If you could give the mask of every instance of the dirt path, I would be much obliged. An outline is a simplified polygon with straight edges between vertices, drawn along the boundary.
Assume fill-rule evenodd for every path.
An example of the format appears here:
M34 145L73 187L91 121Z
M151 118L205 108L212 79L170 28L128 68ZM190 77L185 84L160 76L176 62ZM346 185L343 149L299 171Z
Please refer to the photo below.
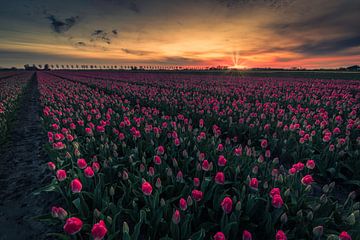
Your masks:
M36 76L34 75L28 87L25 91L14 120L10 128L8 140L4 145L0 146L0 240L33 239L45 239L43 234L49 230L45 224L37 222L31 219L32 217L46 213L49 213L50 201L46 193L36 196L31 193L36 189L47 184L49 180L49 172L46 168L46 155L41 146L45 138L42 132L39 114L40 110L39 99L39 95Z

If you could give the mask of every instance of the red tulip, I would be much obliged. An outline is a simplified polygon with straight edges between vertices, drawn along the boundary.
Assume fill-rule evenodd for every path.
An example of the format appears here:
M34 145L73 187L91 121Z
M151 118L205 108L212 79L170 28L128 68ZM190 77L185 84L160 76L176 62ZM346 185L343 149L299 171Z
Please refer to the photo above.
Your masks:
M92 228L91 233L94 239L95 240L102 240L107 233L108 230L107 229L105 224L103 220L100 220L98 223L94 224Z
M56 176L58 180L58 181L62 181L66 179L67 175L65 170L59 170L56 172Z
M87 163L85 159L78 159L77 162L77 164L80 169L85 169L87 167Z
M75 178L77 179L72 180L71 184L70 185L71 189L73 193L77 193L81 192L82 188L82 184L79 179Z
M252 240L252 235L249 231L245 230L244 229L242 237L243 239L244 240Z
M194 178L193 181L194 186L198 187L200 184L200 182L199 178Z
M161 165L161 160L160 156L156 155L154 157L154 163L157 165Z
M279 194L275 194L272 199L272 206L276 208L281 208L283 205L283 201L280 195Z
M55 164L52 162L48 162L48 164L47 164L49 169L51 170L55 170L56 168Z
M62 220L64 220L67 216L68 214L66 210L60 207L52 207L52 209L51 213L54 218L58 218Z
M313 181L313 179L311 175L307 175L305 176L301 179L301 183L304 185L310 185Z
M286 234L281 230L279 230L276 234L276 240L287 240Z
M218 166L225 166L227 161L225 157L222 155L220 155L218 159Z
M211 170L210 169L209 163L208 160L204 160L202 163L202 170L207 171Z
M179 201L179 205L181 210L185 211L187 208L187 201L183 198L182 197Z
M314 169L315 167L315 161L310 159L310 160L307 161L306 166L308 169Z
M256 178L252 178L249 183L249 185L252 189L257 190L258 190L258 180Z
M214 236L214 240L225 240L226 239L224 234L221 232L217 232Z
M84 173L87 178L90 178L94 176L94 172L92 168L88 166L88 167L85 168Z
M176 210L173 214L172 218L172 222L175 224L178 224L180 221L180 214L179 210Z
M289 170L289 174L292 175L296 174L297 171L296 168L292 167L294 168L290 168Z
M98 172L100 168L100 164L97 162L93 162L92 164L92 168L94 172Z
M268 143L266 139L263 139L261 142L261 146L264 150L268 145Z
M232 209L232 207L233 203L231 198L229 197L225 197L221 203L221 206L224 212L227 214L231 213Z
M83 223L80 219L75 217L72 217L67 219L65 224L63 228L65 232L71 235L73 235L77 233L82 229Z
M163 155L165 151L164 147L163 146L159 146L157 149L157 154L159 155Z
M217 172L215 178L215 182L218 184L224 184L225 178L224 173L222 172Z
M150 183L145 181L145 182L142 183L142 192L145 194L143 195L150 196L151 194L153 189Z
M280 195L280 189L278 188L273 188L270 192L270 196L273 197L275 196L273 195Z
M203 197L203 192L202 192L198 190L193 190L192 193L192 198L196 201L201 201Z
M344 231L342 232L341 232L339 236L339 240L352 240L351 236L345 231Z

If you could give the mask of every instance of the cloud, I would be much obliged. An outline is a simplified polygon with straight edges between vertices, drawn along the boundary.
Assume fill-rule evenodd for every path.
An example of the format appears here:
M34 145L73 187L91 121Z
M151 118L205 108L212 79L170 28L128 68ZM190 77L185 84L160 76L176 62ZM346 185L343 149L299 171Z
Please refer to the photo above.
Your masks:
M360 45L360 34L357 34L357 35L341 37L340 38L330 39L321 40L317 42L310 42L302 44L290 50L292 50L292 51L304 54L311 55L318 55L335 54L342 51L355 47L359 47Z
M66 32L76 24L79 20L79 16L72 16L63 20L62 20L55 16L50 14L46 18L50 21L51 27L53 31L60 34Z
M111 44L113 38L117 37L118 33L119 32L115 29L111 30L113 31L108 32L104 30L100 29L96 30L95 30L91 33L90 40L92 42L98 41L103 42L107 44Z
M242 7L246 6L259 7L267 7L277 9L287 7L296 1L297 0L216 0L218 3L228 8Z
M140 9L138 5L134 2L131 2L129 5L129 10L130 10L136 13L140 13Z
M133 55L140 56L148 55L153 53L155 52L147 51L137 50L122 48L121 50L125 53Z
M85 47L87 44L86 43L82 41L79 41L75 43L76 46L81 47Z

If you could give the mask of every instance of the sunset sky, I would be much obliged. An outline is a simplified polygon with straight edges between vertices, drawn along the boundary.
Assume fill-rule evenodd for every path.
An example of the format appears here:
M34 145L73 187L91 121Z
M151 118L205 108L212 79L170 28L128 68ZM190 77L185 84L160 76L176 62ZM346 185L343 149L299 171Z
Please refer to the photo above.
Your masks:
M245 67L283 67L330 68L360 64L360 1L340 0L77 0L16 0L10 1L1 0L0 17L0 66L22 66L26 63L45 64L89 64L210 66L222 65Z

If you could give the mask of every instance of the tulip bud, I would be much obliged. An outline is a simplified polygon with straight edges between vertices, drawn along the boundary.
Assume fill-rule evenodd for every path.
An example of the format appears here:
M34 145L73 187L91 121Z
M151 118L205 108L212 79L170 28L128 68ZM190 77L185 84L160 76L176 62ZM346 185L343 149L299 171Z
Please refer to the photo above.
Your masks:
M93 213L96 218L100 218L101 214L101 213L97 208L93 210L95 211Z
M144 164L140 164L140 171L142 174L145 170L145 168Z
M114 196L115 194L115 190L113 186L111 186L109 190L109 194L110 196Z
M281 223L286 224L288 220L288 217L286 213L283 213L280 218Z
M328 236L327 239L328 240L339 240L338 236L337 236L333 234L332 234Z
M289 197L291 193L290 189L288 188L284 193L285 198L286 197Z
M125 233L129 233L129 227L127 223L128 222L123 222L123 232Z
M279 158L274 158L272 162L275 166L276 165L279 163Z
M241 209L242 205L240 201L239 200L236 204L235 209L237 211L241 211Z
M176 159L174 157L172 160L173 167L176 168L178 167L178 163Z
M168 177L170 177L174 174L173 173L171 168L167 168L166 171Z
M174 212L172 217L172 221L174 224L178 224L180 221L180 214L179 210L175 210L175 212Z
M161 183L161 179L159 178L157 178L155 185L157 188L161 188L162 184Z
M112 218L109 216L107 216L107 222L110 224L112 224Z
M329 191L329 186L327 184L323 186L322 190L324 193L328 193Z
M127 171L124 170L122 174L122 178L124 181L128 180L128 175Z
M334 188L335 186L335 182L331 182L329 185L329 189L330 193Z
M316 226L318 227L314 227L313 230L313 235L317 238L321 238L321 237L323 234L323 226Z
M160 202L160 206L163 207L167 204L166 203L163 197L162 199L161 197Z
M188 206L192 206L193 202L192 198L190 197L192 196L188 196L187 199L187 204Z
M300 218L304 217L303 216L303 214L302 210L300 210L295 214Z
M313 218L313 212L311 211L310 210L307 214L307 219L311 221Z
M355 210L353 213L356 219L357 218L360 216L360 210Z
M354 225L356 222L355 214L353 213L351 213L346 219L347 224L352 225Z

